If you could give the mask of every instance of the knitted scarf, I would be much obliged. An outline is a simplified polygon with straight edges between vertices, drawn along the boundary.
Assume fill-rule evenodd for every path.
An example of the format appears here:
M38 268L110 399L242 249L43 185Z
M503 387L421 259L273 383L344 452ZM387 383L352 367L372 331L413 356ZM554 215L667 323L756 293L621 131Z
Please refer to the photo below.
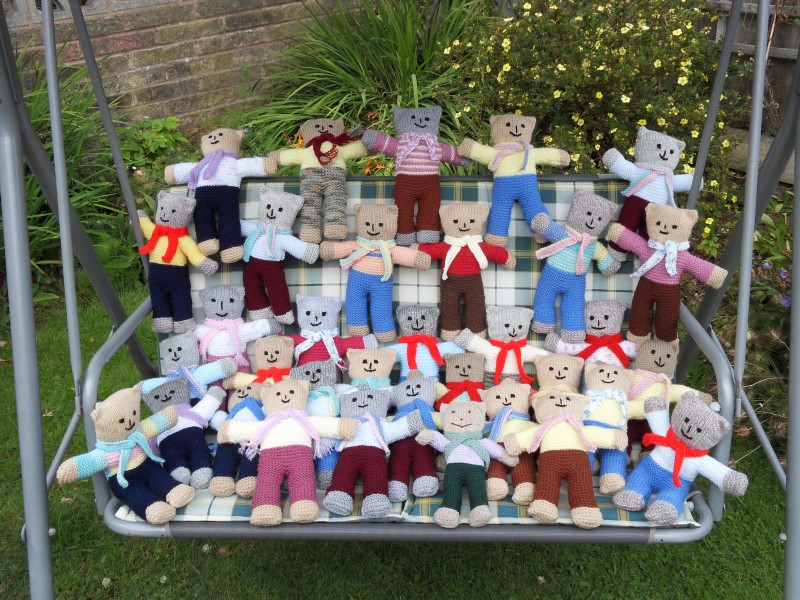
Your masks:
M474 255L481 269L485 269L488 265L488 260L480 246L483 240L482 235L473 235L456 237L445 235L444 242L450 245L445 257L442 274L442 280L447 280L447 274L451 265L463 247L467 247L470 252Z
M445 432L444 436L449 442L444 451L446 461L454 450L455 451L459 446L464 445L470 448L477 453L484 463L484 468L488 468L491 458L487 450L480 442L482 435L482 431L472 431L468 432Z
M266 235L266 247L268 248L270 256L275 256L276 243L278 235L292 235L292 228L281 228L271 221L266 225L262 222L256 223L256 230L250 233L246 238L244 242L244 252L243 261L249 262L254 245L260 237Z
M619 429L626 428L628 419L627 416L627 395L619 390L613 389L594 389L586 391L586 396L592 399L584 406L584 418L588 418L599 406L608 400L613 400L618 403L621 415L616 424Z
M185 418L193 422L203 429L208 428L209 421L192 409L191 405L187 403L182 403L174 406L179 417Z
M288 377L290 374L291 369L286 368L271 367L267 369L259 369L256 373L256 378L252 381L255 383L263 383L268 379L272 379L273 383L277 383Z
M661 262L665 260L665 267L668 274L674 277L677 273L677 260L678 252L688 250L690 245L688 241L678 243L670 240L663 244L651 239L647 242L649 248L656 250L647 261L641 265L639 269L630 276L633 277L641 277Z
M390 454L390 450L386 442L380 421L375 419L375 417L369 412L354 418L362 424L364 423L368 424L373 433L376 440L387 456ZM337 448L340 451L347 447L348 441L343 439L339 444Z
M156 225L148 242L139 249L139 253L143 255L148 254L155 249L157 243L161 237L166 237L168 241L166 252L162 256L163 263L170 263L173 259L178 249L180 238L188 235L188 229L185 227L173 227L162 225Z
M597 238L591 236L586 233L580 233L568 226L563 226L567 237L536 251L536 258L540 260L556 254L566 248L575 245L579 245L576 264L576 275L582 275L586 273L584 262L584 253L589 244L597 241Z
M561 422L566 422L573 427L587 450L592 452L597 450L597 446L586 437L583 431L583 422L574 415L570 413L567 413L554 416L544 421L537 430L527 450L530 453L535 452L539 446L546 433Z
M383 261L384 269L380 282L385 282L392 276L393 270L393 262L391 254L391 250L396 244L394 240L375 240L366 238L358 235L355 241L359 248L355 250L347 257L340 259L340 264L342 268L347 269L351 268L357 261L371 253L379 252Z
M440 410L440 406L449 404L462 393L467 393L471 401L478 402L482 401L478 391L485 388L483 382L468 381L454 382L445 384L448 390L442 397L438 399L435 405L436 410Z
M664 387L664 393L662 397L665 399L669 399L669 386L672 384L670 379L665 373L656 373L639 369L637 369L633 372L643 378L633 385L630 389L628 393L629 398L635 399L651 386L657 383L662 383Z
M197 368L196 366L188 368L184 365L178 365L176 369L166 374L165 376L167 380L174 380L180 378L185 378L188 383L191 398L201 398L207 393L207 386L198 381L193 375L193 371Z
M499 166L501 161L506 157L517 153L524 150L524 155L523 162L519 170L524 171L528 163L529 151L534 148L530 143L516 142L509 143L496 144L493 148L498 152L488 167L493 173Z
M338 156L339 150L339 146L359 138L357 137L350 137L347 132L337 136L329 132L326 132L312 138L306 142L305 146L313 149L316 158L321 166L325 166L329 164ZM326 142L330 142L332 145L330 149L324 152L322 150L322 145Z
M245 446L245 456L252 461L258 453L261 444L270 431L275 428L278 424L287 419L292 419L299 422L305 432L314 441L314 454L315 458L320 458L318 443L320 437L314 428L306 413L293 408L289 408L269 414Z
M375 390L391 387L391 383L389 378L365 377L367 378L359 378L351 380L351 384L356 387L366 387Z
M507 342L496 340L488 340L491 345L500 349L495 364L494 384L496 385L500 383L504 368L509 352L513 352L516 359L517 369L519 375L522 383L529 384L533 382L533 378L525 372L522 359L521 349L527 345L527 339L523 339Z
M621 193L625 196L637 195L640 190L648 184L661 176L665 177L668 191L668 204L675 207L674 196L674 176L672 170L662 166L645 163L634 163L637 168L650 171L631 183L632 184Z
M253 415L257 421L261 421L265 419L265 415L263 411L263 405L262 401L255 399L251 396L247 396L233 407L226 418L226 420L233 420L242 410L249 410Z
M338 397L332 387L328 386L323 386L310 390L307 399L307 407L311 407L312 403L322 399L326 399L328 403L328 408L326 412L330 416L338 416L340 413L340 406ZM337 440L330 438L321 438L317 444L320 456L323 456L336 449ZM315 412L311 416L323 416Z
M201 176L207 180L213 179L216 174L218 168L224 158L231 158L236 159L236 154L220 150L216 150L205 156L190 170L188 181L188 187L191 191L197 188Z
M439 366L443 366L445 362L440 353L438 347L438 339L434 336L420 334L398 337L398 343L407 344L407 362L410 370L418 369L417 356L418 345L424 345L428 350L432 358Z
M315 331L304 329L299 334L306 339L296 346L294 352L295 360L299 360L300 356L306 351L313 347L317 342L322 341L330 357L340 369L345 370L346 366L341 357L336 346L334 338L338 337L338 330L334 329L328 330Z
M104 452L119 452L118 469L116 475L116 479L119 485L124 489L128 487L128 483L124 476L126 470L133 450L138 446L142 449L147 457L158 463L164 463L163 459L156 456L153 452L145 435L138 429L124 439L116 442L96 441L96 448Z
M509 407L503 406L496 416L487 422L483 429L483 434L488 434L489 439L496 442L501 439L502 433L506 423L510 420L530 421L530 417L528 413L514 411Z
M602 336L586 335L585 338L586 347L576 355L586 361L598 351L602 348L608 348L617 358L624 368L628 368L630 364L629 358L622 348L621 343L623 340L621 334L615 334Z
M691 448L677 438L671 426L667 431L665 436L661 436L654 433L648 433L643 436L642 445L660 445L672 449L675 453L675 457L673 465L673 484L677 487L682 487L679 475L685 458L695 458L704 456L708 454L708 450L702 450Z
M399 140L399 149L395 161L396 169L400 169L406 159L417 147L420 143L424 143L427 147L428 155L431 161L438 163L441 159L442 154L438 142L438 136L432 134L422 133L403 133L398 136Z
M238 366L249 368L249 362L245 354L241 349L242 345L238 330L240 326L244 324L243 318L215 320L208 318L202 323L210 328L200 341L199 350L201 355L206 362L208 358L208 349L214 338L225 331L229 336L234 349L234 359Z
M416 398L411 401L398 408L394 416L394 421L404 417L417 410L419 413L426 428L435 431L437 428L433 418L433 412L431 406L419 398Z

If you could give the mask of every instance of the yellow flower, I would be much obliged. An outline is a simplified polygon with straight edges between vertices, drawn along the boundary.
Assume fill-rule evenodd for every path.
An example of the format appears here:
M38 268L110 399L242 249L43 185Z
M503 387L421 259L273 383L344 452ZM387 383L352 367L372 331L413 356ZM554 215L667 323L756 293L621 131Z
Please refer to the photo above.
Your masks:
M713 224L714 220L712 217L708 217L705 221L706 224L709 225Z
M469 105L463 108L463 112L467 113L470 112L471 108Z
M602 99L603 97L603 96L602 92L598 91L597 93L596 91L595 97L598 99Z
M730 142L727 139L722 141L722 146L726 148L730 146Z
M646 126L647 124L647 123L646 119L641 119L636 123L641 126Z
M562 94L562 91L560 90L555 90L553 93L554 98L560 98Z
M457 39L455 40L454 40L452 45L455 46L456 46L460 45L460 41Z
M476 84L477 83L473 81L469 83L468 87L470 88L474 88Z
M577 123L579 126L583 126L585 122L584 119L580 118L577 122Z
M686 76L682 76L677 79L677 83L682 86L687 84L688 83L688 79Z
M725 123L723 121L719 121L717 125L720 129L724 128Z
M687 118L683 118L680 120L680 124L683 125L684 125L688 124L688 120Z
M704 234L708 235L711 231L712 230L708 227L705 227L703 231Z
M577 162L579 160L580 156L580 154L578 153L573 153L575 154L571 154L570 157L573 162Z
M699 136L699 132L697 130L693 130L691 133L691 137L693 138L697 138Z
M456 112L455 114L454 112L454 117L457 118L461 117L462 112Z
M502 45L503 48L505 48L511 45L511 43L509 39L508 38L504 38L501 45Z
M601 71L605 70L606 66L604 65L599 65L596 69L596 70Z
M511 67L509 63L505 63L502 68L503 72L507 72L511 70Z
M666 120L662 117L660 117L657 121L657 122L659 126L663 126L666 124Z
M548 136L544 136L543 140L547 143L552 143L553 139L551 136L547 135Z
M530 3L527 2L523 4L523 9L526 10L530 10L532 7Z
M595 144L595 150L598 151L600 150L600 144Z
M491 66L487 65L486 64L485 71L488 73L492 72L491 71Z
M649 104L646 104L645 109L648 111L652 110L653 106L651 103L647 103Z
M565 71L566 69L566 67L562 64L558 64L557 67L558 70L561 71Z
M694 172L694 168L691 166L687 164L684 164L683 167L683 172L687 174L693 174Z
M620 29L620 32L624 34L628 33L630 31L630 27L629 27L626 25Z
M619 55L624 56L627 52L626 48L622 47L620 47L618 53L619 51Z
M629 147L627 150L627 154L633 156L634 154L634 147Z
M716 187L719 185L717 180L712 180L709 182L709 186L712 187Z
M632 99L628 96L624 94L620 97L622 103L629 103L631 100Z
M672 35L677 37L678 36L682 35L683 31L679 28L672 31Z
M451 52L451 47L446 47L444 50L444 54L447 55L449 55Z

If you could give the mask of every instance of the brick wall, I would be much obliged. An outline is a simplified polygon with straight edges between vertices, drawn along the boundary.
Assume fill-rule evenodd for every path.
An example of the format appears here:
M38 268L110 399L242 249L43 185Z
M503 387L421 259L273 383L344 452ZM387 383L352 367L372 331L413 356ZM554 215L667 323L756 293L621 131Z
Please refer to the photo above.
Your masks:
M132 118L152 118L173 115L192 121L211 113L253 101L255 96L252 90L297 28L297 21L306 14L301 2L289 0L82 0L84 14L109 97L119 96L121 105ZM38 0L1 0L14 42L20 48L30 44L33 52L41 51L41 15L37 7ZM82 62L82 55L70 16L68 0L52 0L55 9L57 42L59 47L65 44L61 58L68 64Z

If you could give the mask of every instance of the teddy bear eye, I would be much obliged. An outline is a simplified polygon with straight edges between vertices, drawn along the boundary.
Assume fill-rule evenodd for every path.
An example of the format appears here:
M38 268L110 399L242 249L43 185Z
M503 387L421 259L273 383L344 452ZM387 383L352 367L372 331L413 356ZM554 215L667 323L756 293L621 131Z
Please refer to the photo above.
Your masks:
M555 396L549 396L551 397L548 399L553 400L557 399L555 397Z
M595 318L592 314L589 319L590 321L594 321Z
M368 360L367 359L363 359L365 360L362 360L362 364L366 364L364 365L368 364Z
M407 317L408 321L413 321L413 317L411 316L409 316Z
M413 115L412 113L411 118L412 120L416 120L416 115Z
M515 394L511 393L513 394L510 394L510 398L514 399L516 397Z
M604 315L605 320L609 320L609 315Z
M675 150L674 152L674 149L670 149L669 153L672 154L674 154Z
M586 215L591 217L592 216L592 212L591 211L587 211Z
M278 210L278 212L283 212L283 208L281 207L279 207Z
M311 311L306 311L306 315L309 316L311 316Z
M690 422L690 418L689 417L685 417L684 421L685 423L689 423Z
M679 229L678 228L678 225L672 225L672 229L675 230Z
M119 418L119 423L124 423L125 421L124 417L123 419L122 417L120 420Z
M219 137L223 137L224 133L223 135L223 132L219 132L218 135Z
M511 325L507 323L503 325L506 327L504 328L509 328L510 326Z
M568 371L568 367L566 365L564 368L565 371Z
M458 224L459 223L458 219L454 219L453 222L454 224Z
M475 222L475 219L470 219L469 223L470 222L472 224L476 223Z
M426 115L425 120L426 121L430 121L430 117L427 117Z
M380 222L379 222L378 226L381 227L385 226L384 225L384 223Z
M315 372L319 374L321 374L321 370L319 367Z
M357 402L357 398L354 397L352 400L353 403L356 403Z
M182 350L182 347L177 347L176 351L179 352L183 351Z
M656 354L656 350L654 348L652 351L651 349L651 354L655 355Z
M525 128L527 126L523 123L521 123L520 126L521 128Z
M511 125L510 121L509 123L508 121L506 124L507 127L510 127Z
M603 368L601 368L600 370L599 368L599 373L601 373L601 374L605 372Z
M229 298L229 302L232 303L234 302L234 298Z
M426 316L424 314L422 315L421 316L421 320L426 320Z
M216 299L215 298L211 298L210 301L211 303L215 303L216 301Z
M154 397L154 399L158 400L160 397L160 395L159 394L155 394Z
M549 371L553 371L555 370L554 367L550 366L552 367L549 367Z
M303 373L307 376L311 376L311 371L306 371Z
M367 399L371 400L373 399L373 395L369 394L367 395Z
M671 356L671 354L667 353L666 356L666 357L668 360Z
M656 225L659 226L661 225L661 221L658 221L657 220Z
M136 416L137 412L136 410L133 410L133 416Z
M697 426L696 431L697 433L701 433L702 431L702 429L698 427Z
M369 222L365 222L366 227L370 227L371 225L371 223Z
M321 314L324 318L327 314L327 311L323 311Z
M175 213L178 212L174 209L173 208L171 212L173 213Z
M662 147L662 146L659 142L657 145L657 149L659 149L659 151Z

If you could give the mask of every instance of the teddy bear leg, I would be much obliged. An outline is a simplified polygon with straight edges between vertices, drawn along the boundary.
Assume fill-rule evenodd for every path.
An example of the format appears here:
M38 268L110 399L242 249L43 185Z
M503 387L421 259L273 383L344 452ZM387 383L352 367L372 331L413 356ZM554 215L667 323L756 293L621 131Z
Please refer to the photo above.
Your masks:
M487 233L484 238L487 243L494 246L503 247L507 246L508 240L508 236L501 236Z
M324 226L324 231L323 235L324 239L333 240L343 240L347 235L347 229L346 224L338 223L326 223Z
M558 509L557 505L546 500L540 499L536 499L528 506L528 514L540 521L546 523L553 523L557 520L558 514Z
M458 336L460 332L459 330L444 330L444 329L440 331L441 337L444 341L454 341Z
M369 334L369 325L348 325L348 335L352 337L361 337L365 336Z
M345 169L337 168L323 168L323 193L324 197L323 226L324 238L330 240L344 240L348 233L345 213L347 202L346 177Z
M494 501L501 500L508 495L509 488L507 480L495 477L492 477L487 480L487 491L488 499Z
M294 522L303 523L307 523L315 521L319 514L319 508L317 502L314 500L300 500L291 504L290 509L290 517Z
M546 323L533 319L531 328L534 332L542 334L546 334L551 333L555 331L555 323Z
M472 508L469 514L469 525L472 527L481 527L486 525L491 520L491 512L488 506L484 504Z
M529 482L525 482L515 486L514 491L512 496L512 500L515 504L523 506L531 504L535 490L535 485Z
M212 469L209 467L203 467L196 470L191 473L189 485L196 489L205 489L207 488L212 477Z
M609 243L608 251L612 258L621 263L626 261L628 255L626 251L622 250L618 250L614 248L615 244Z
M384 494L376 493L368 495L363 498L361 512L363 516L370 518L381 518L386 516L392 511L392 504L388 496Z
M172 317L158 317L152 319L152 328L154 332L159 333L171 333L173 330L173 321Z
M599 486L600 492L605 495L609 495L614 494L622 489L625 484L625 480L623 476L617 473L608 473L600 477Z
M640 335L635 335L628 330L626 337L627 340L632 342L638 344L644 341L651 339L651 335L646 335L638 336Z
M176 512L175 508L167 503L162 501L158 501L147 506L145 513L147 522L156 525L165 523L171 520L175 516Z
M646 503L644 498L639 493L629 489L623 489L615 494L613 497L613 504L619 508L629 511L641 511L644 507Z
M282 324L289 325L294 323L295 319L293 312L290 310L283 314L279 315L275 315L275 320Z
M443 528L454 528L458 526L460 513L454 509L445 507L441 507L434 512L434 521Z
M329 470L324 471L319 471L316 477L317 487L320 489L328 489L332 481L333 471Z
M425 476L417 477L414 481L412 490L414 495L418 497L429 497L435 495L439 489L439 482L438 477L427 475Z
M190 502L195 496L195 490L193 487L183 484L179 484L172 489L166 496L166 500L169 505L175 508L179 508L184 506Z
M389 331L380 333L375 333L376 338L379 342L384 343L388 343L393 342L396 338L396 330Z
M208 489L211 494L216 497L227 497L233 495L236 490L236 483L233 477L214 476L209 483Z
M446 469L446 456L442 453L436 454L435 463L435 469L439 472L444 472Z
M647 510L645 513L645 518L650 521L659 525L671 525L678 519L678 509L672 504L663 500L656 500Z
M310 243L320 243L322 240L322 234L321 230L312 227L306 226L301 226L298 237L303 241Z
M586 332L583 330L579 330L575 331L571 330L567 330L561 329L561 338L565 343L574 344L578 344L584 341Z
M598 507L578 507L571 509L570 513L574 524L583 529L592 529L598 527L602 524L602 513Z
M398 233L395 237L395 241L398 246L410 246L417 242L417 232L413 232L406 233Z
M191 474L190 470L186 467L178 467L169 472L172 478L181 483L185 484L189 484L191 478Z
M274 316L273 312L271 307L265 307L265 308L253 310L249 310L248 313L251 321L265 319L273 318Z
M421 244L430 243L438 243L440 240L440 233L438 230L422 229L416 233L416 241Z
M323 500L324 507L329 511L335 514L343 516L347 516L351 514L353 510L353 497L346 493L341 491L328 491L328 492Z
M243 498L252 498L256 485L256 476L241 477L236 483L235 488L236 494Z
M198 243L198 247L201 253L207 256L213 255L219 251L219 239L213 238Z
M389 480L389 492L388 497L391 502L404 502L408 497L408 484L395 480Z
M275 526L280 524L282 519L282 511L280 506L272 505L260 505L252 509L251 514L250 523L257 526Z

